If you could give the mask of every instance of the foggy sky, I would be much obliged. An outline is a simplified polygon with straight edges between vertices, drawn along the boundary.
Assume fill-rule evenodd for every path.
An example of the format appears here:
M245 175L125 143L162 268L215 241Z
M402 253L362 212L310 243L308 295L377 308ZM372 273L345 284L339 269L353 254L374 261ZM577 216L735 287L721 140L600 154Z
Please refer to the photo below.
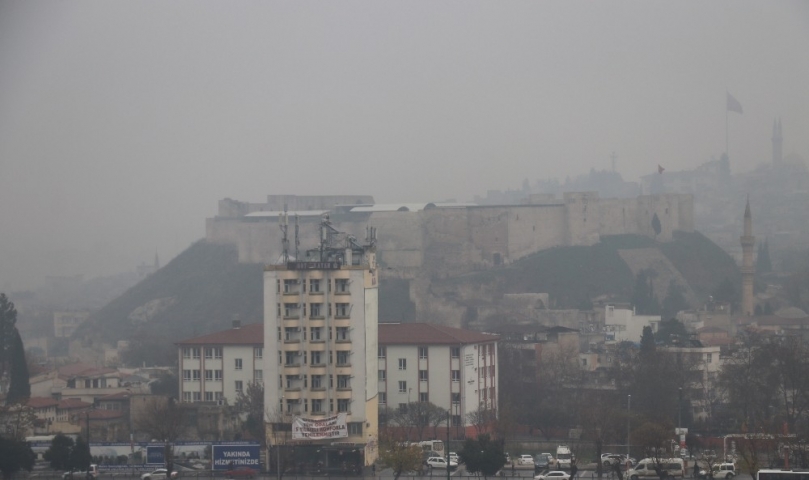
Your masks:
M523 179L558 178L610 167L610 152L618 153L617 168L628 181L655 170L659 163L671 171L692 168L723 153L725 141L725 91L732 93L744 106L744 115L730 114L730 155L733 172L747 171L770 159L772 118L782 117L785 155L794 152L809 160L809 2L374 2L209 2L25 1L0 3L0 292L31 286L47 275L97 275L130 270L159 253L164 262L204 235L204 218L215 215L218 200L227 197L260 203L267 194L372 194L378 202L467 200L490 189L518 188Z

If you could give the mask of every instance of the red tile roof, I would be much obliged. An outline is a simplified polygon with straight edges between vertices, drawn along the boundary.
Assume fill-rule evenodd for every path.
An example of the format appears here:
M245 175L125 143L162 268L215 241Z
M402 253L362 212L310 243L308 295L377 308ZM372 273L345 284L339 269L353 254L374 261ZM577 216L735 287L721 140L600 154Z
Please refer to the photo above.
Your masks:
M32 397L28 399L27 405L32 408L41 408L54 407L58 405L59 401L50 397Z
M82 400L67 398L69 399L64 399L59 401L58 408L63 409L70 409L89 408L92 404L86 402L80 401Z
M124 416L124 412L119 410L114 410L97 409L89 411L89 418L95 420L105 420L110 419L119 418Z
M118 370L111 368L100 368L90 365L82 363L76 363L74 364L66 365L59 368L58 371L59 376L63 378L85 377L92 376L98 376L110 373L114 373Z
M254 345L259 346L263 345L264 339L264 327L263 323L256 323L211 334L177 342L176 345L199 345L203 344L210 345Z
M414 344L425 345L429 344L440 345L451 345L490 342L499 340L499 335L481 333L474 331L438 325L423 323L401 323L397 324L381 323L378 328L378 345L393 345Z

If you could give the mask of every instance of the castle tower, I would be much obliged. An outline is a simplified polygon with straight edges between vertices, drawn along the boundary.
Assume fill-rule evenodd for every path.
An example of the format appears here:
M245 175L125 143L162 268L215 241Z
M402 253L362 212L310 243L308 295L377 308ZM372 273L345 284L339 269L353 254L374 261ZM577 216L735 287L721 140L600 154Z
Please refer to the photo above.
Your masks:
M783 158L782 151L782 128L780 118L775 120L773 125L772 148L773 164L778 167L781 163Z
M753 262L753 249L755 242L755 238L752 234L752 221L749 202L749 198L745 207L744 219L744 227L743 234L740 238L741 245L743 250L743 255L741 271L742 277L742 314L748 316L752 316L754 312L753 284L755 268Z

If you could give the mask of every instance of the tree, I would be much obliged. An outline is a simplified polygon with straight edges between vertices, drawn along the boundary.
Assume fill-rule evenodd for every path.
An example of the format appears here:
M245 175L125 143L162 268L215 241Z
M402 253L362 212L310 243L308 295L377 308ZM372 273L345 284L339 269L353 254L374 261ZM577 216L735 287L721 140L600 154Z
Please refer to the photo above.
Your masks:
M656 353L656 346L655 337L650 326L644 326L642 330L642 335L640 341L640 355L643 357L650 357Z
M70 470L89 471L89 467L92 461L89 444L85 439L79 437L76 441L70 453Z
M458 452L459 460L465 464L467 472L472 473L479 473L483 474L484 478L493 475L505 465L506 461L502 440L494 440L487 434L481 434L475 439L468 438L464 443L462 449Z
M396 432L388 427L380 431L379 450L379 460L382 466L391 469L396 480L404 473L411 472L415 472L421 469L423 458L423 453L421 448L415 445L411 445L402 439L403 435L400 431Z
M0 293L0 381L7 382L11 372L12 360L17 357L14 355L16 340L18 335L16 327L17 313L13 303L9 301L5 294ZM11 403L7 401L7 404Z
M656 274L653 270L645 269L638 272L632 294L631 302L638 314L643 315L656 315L660 313L660 306L654 294L652 282L653 278Z
M247 415L242 425L243 430L251 437L260 441L263 447L266 443L264 420L264 387L262 383L256 382L249 382L245 390L238 392L235 407L238 412Z
M0 470L4 480L9 480L17 471L24 470L30 472L33 468L36 456L27 442L12 438L0 437Z
M685 288L679 285L672 279L669 284L666 297L664 299L661 305L661 315L664 320L674 318L679 311L686 310L691 307L684 296Z
M182 409L177 406L173 398L155 397L149 398L141 416L136 421L136 428L150 435L154 439L165 443L166 478L169 480L173 466L173 452L171 445L185 430L184 414Z
M642 447L646 457L653 459L653 464L656 472L661 480L665 480L667 476L664 465L664 454L672 438L673 427L669 424L656 422L645 422L632 432L632 438L633 442Z
M595 458L600 459L603 452L603 446L610 442L618 442L625 437L626 414L616 395L599 390L595 391L589 391L583 396L579 406L579 425L581 425L583 437L593 443L596 449ZM596 464L597 477L601 478L603 471L603 464L599 460Z
M44 459L49 462L50 468L57 470L70 470L70 458L71 452L74 446L74 442L72 438L66 436L60 433L55 436L51 442L51 445L44 454Z
M714 301L722 303L729 303L734 310L738 308L740 295L737 286L727 277L713 290L712 294Z
M12 335L10 355L10 381L8 394L6 400L8 405L25 401L30 397L30 388L28 367L23 342L18 330L14 328Z
M285 448L291 438L291 423L279 405L273 409L265 409L266 421L267 421L269 433L272 437L273 453L268 463L274 466L276 471L281 478L290 465L294 466L291 449Z
M153 395L166 396L173 398L179 398L179 385L177 376L170 372L161 372L155 381L150 383L150 390Z
M662 229L660 220L657 214L655 213L651 221L651 225L654 231L655 235L655 237L661 233Z
M674 318L661 321L658 331L654 336L656 340L665 345L670 345L684 342L688 337L689 335L683 323Z

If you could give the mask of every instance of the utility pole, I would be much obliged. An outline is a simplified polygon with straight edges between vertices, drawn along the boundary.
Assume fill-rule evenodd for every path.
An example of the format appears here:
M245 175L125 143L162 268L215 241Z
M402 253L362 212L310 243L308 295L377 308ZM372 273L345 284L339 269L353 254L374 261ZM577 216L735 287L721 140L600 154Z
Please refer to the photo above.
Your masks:
M447 410L447 441L445 447L447 467L447 480L450 480L450 458L449 451L450 445L449 447L450 435L450 416L452 404L450 400L450 409Z
M631 394L627 395L628 399L628 405L627 428L627 461L630 457L630 447L631 443L630 439L631 415Z

